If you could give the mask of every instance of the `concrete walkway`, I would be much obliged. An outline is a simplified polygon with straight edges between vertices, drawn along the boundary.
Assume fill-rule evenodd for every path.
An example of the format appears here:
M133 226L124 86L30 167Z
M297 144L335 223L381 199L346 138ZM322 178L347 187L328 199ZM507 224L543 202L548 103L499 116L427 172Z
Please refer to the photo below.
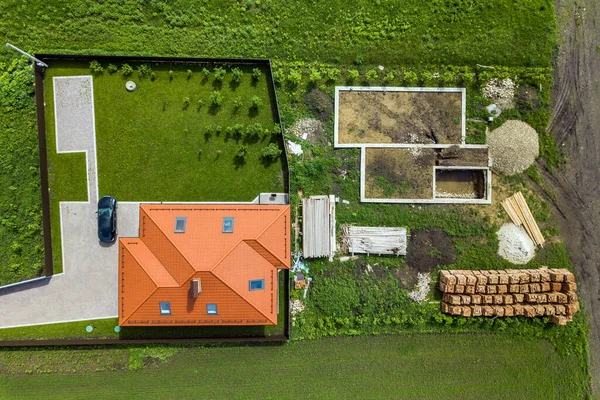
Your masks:
M63 273L35 282L22 285L14 285L6 290L0 291L0 328L117 317L118 311L118 244L106 245L99 242L97 235L97 210L98 190L93 97L93 82L91 76L59 77L53 79L55 108L56 144L58 153L77 152L86 152L88 195L88 202L60 202L60 208L62 240ZM117 212L119 234L126 236L138 236L139 207L136 203L120 204Z

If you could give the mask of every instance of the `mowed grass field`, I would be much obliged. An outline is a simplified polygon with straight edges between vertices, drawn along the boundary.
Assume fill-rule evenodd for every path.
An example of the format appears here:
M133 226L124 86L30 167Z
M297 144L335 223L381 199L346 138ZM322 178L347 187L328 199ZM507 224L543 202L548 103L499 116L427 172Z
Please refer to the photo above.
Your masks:
M558 356L547 342L537 339L476 335L402 335L393 336L331 338L271 346L258 345L245 347L177 348L164 353L165 361L146 359L143 371L117 371L93 373L13 375L0 377L0 398L5 399L43 398L48 399L94 398L111 399L160 399L183 398L232 399L371 399L375 398L430 399L579 399L586 392L579 386L585 379L585 372L578 369L577 358ZM71 363L83 365L96 356L90 353L80 359L65 357ZM50 372L57 366L48 361L40 361L40 370ZM111 362L126 360L126 353L121 356L111 354ZM32 361L43 351L30 351ZM5 368L12 372L15 368L7 364Z

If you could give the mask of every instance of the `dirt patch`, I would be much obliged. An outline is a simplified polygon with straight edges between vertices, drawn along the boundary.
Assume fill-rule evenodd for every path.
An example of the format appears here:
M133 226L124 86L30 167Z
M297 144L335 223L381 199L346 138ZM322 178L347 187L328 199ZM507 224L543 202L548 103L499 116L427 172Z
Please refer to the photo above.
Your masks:
M311 89L305 96L305 102L308 107L321 121L325 122L329 121L333 113L334 107L333 100L329 94L318 89Z
M393 198L426 199L432 198L433 184L433 166L435 162L435 151L431 149L419 149L418 153L414 154L408 149L367 148L366 153L365 195L369 198Z
M312 118L305 118L296 121L291 127L286 130L286 133L292 134L301 139L313 144L324 144L329 145L329 141L322 124L320 121Z
M458 146L453 146L440 150L438 154L438 161L435 165L444 166L476 166L487 167L489 163L489 150L486 148L462 148Z
M415 271L415 277L417 272L431 272L439 265L449 265L454 263L456 259L456 252L454 244L446 233L440 229L431 229L429 230L419 230L411 232L406 261L407 265Z
M392 275L397 279L399 283L398 287L408 290L412 290L417 282L417 277L418 271L415 269L405 265L392 270Z
M447 144L460 143L462 138L462 93L456 93L359 91L340 91L339 95L338 136L339 143L345 144L362 143L432 143Z

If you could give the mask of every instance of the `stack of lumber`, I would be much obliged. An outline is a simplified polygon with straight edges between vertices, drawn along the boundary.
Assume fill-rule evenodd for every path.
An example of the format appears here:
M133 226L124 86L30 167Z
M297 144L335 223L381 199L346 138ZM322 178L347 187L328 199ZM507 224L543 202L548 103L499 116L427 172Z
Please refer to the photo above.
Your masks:
M547 316L552 323L563 325L572 320L572 315L580 309L576 292L577 287L574 275L566 269L549 269L544 267L539 269L483 270L441 270L440 275L440 289L443 293L442 312L454 315L459 315L467 317L476 316L523 316L528 317Z
M406 255L407 243L407 233L405 228L397 227L364 227L345 225L342 229L342 241L347 247L349 252L353 255L356 253L361 253L381 255Z
M514 224L518 226L523 225L528 234L536 245L543 246L545 241L537 224L521 192L518 192L502 201L502 205L505 210Z
M302 199L303 217L302 236L303 234L303 256L306 258L311 258L328 257L331 262L336 249L335 214L335 198L333 195L327 196L323 195L321 196L312 196L307 199Z

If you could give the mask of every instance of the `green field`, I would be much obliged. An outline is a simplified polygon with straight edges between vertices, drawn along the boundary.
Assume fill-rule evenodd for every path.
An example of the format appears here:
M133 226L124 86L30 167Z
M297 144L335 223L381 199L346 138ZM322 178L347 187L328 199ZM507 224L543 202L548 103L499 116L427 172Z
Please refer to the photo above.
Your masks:
M143 373L136 371L93 372L88 370L91 359L103 357L96 351L85 351L78 355L69 354L60 367L66 370L75 366L70 375L47 374L60 366L44 358L41 351L28 351L31 357L24 367L15 367L10 356L5 362L5 370L11 375L0 378L0 395L3 399L44 397L48 399L93 397L102 399L133 398L159 399L195 397L217 399L306 399L374 398L433 399L459 398L464 399L578 399L584 396L586 371L581 368L576 357L560 357L546 341L534 339L517 339L493 335L407 335L326 339L271 346L192 348L169 348L145 352L146 356L133 349L127 362L126 350L107 351L103 359L108 368L139 368L140 357L145 367ZM29 369L32 374L22 375L23 368Z

